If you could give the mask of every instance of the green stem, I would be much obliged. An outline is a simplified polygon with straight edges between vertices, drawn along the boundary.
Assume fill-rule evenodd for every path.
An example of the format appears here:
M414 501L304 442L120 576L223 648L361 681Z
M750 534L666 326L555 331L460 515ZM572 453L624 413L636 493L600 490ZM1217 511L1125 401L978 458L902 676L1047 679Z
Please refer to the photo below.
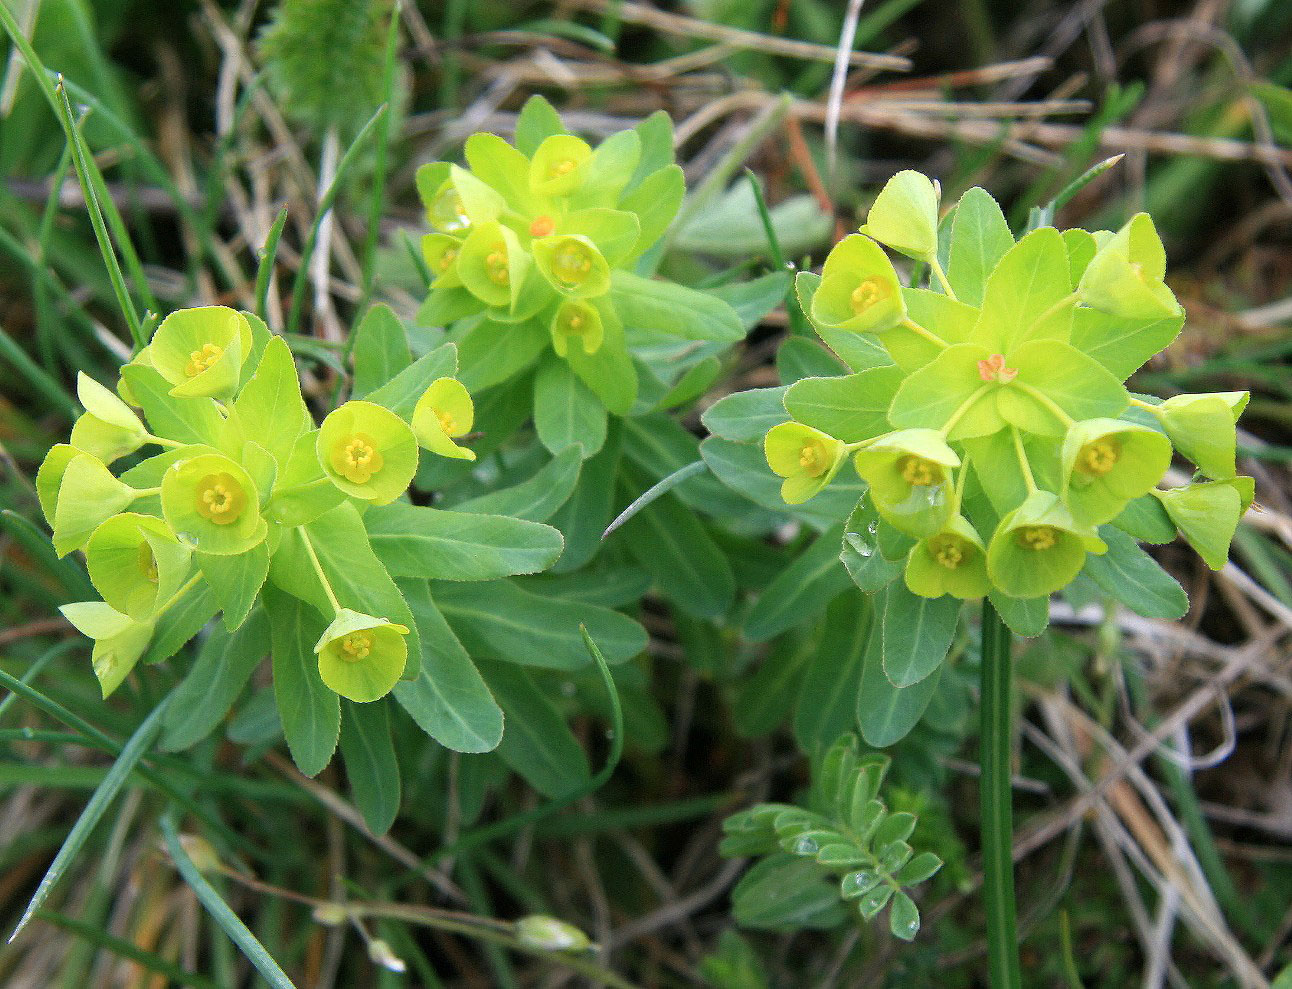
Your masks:
M1043 405L1066 426L1072 426L1075 421L1065 410L1039 389L1027 383L1015 381L1012 386L1021 390Z
M946 349L950 346L946 341L936 334L912 320L909 317L902 320L901 325L908 329L942 349Z
M990 982L993 989L1019 989L1021 982L1018 948L1012 854L1011 755L1012 721L1011 635L990 600L984 597L982 615L981 706L980 755L980 815L984 881L983 890L987 920Z
M794 271L793 265L788 262L780 245L765 199L761 184L753 170L746 167L745 172L753 192L774 266L777 271ZM787 314L792 334L811 337L811 331L806 322L805 316L798 303L793 277L791 278L784 299Z
M133 495L135 499L156 495L160 495L162 488L158 485L157 487L133 489Z
M147 442L161 446L171 448L177 448L189 445L181 442L147 433L145 436Z
M948 280L946 274L939 261L936 254L929 259L930 267L945 294L954 301L958 301L957 297Z
M991 382L981 386L961 404L943 426L940 431L944 437L948 436L961 419L992 386Z
M304 526L299 526L295 528L299 534L316 574L331 605L335 614L339 613L342 608L328 580L307 532Z
M1023 444L1021 435L1017 427L1011 427L1011 432L1016 453L1029 493L1035 493L1038 488Z
M957 477L953 493L951 512L952 517L959 515L970 465L970 458L966 455L962 461L959 473Z
M1033 325L1039 325L1063 309L1076 304L1079 300L1079 292L1074 292L1069 295L1064 297L1056 302L1033 321Z

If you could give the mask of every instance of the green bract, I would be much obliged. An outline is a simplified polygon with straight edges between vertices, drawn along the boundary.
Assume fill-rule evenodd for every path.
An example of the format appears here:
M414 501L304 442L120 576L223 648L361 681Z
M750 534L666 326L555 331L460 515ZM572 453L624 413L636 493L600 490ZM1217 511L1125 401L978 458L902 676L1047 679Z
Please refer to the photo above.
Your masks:
M78 373L77 394L87 411L74 425L71 436L71 445L109 464L136 451L148 441L148 433L136 414L115 394L84 373Z
M929 261L936 256L938 245L938 212L939 190L935 183L921 173L907 170L896 173L885 185L872 205L860 232L900 253L919 260Z
M474 422L474 407L467 389L453 378L441 378L432 383L417 402L412 416L412 427L417 443L427 449L442 456L458 459L475 460L476 454L453 441L470 433Z
M367 401L350 401L330 413L320 427L317 438L317 456L333 483L344 492L354 497L380 505L393 501L406 490L417 470L417 440L408 424L387 409Z
M1171 444L1163 435L1147 427L1119 420L1103 418L1076 423L1069 430L1064 440L1061 456L1062 472L1067 486L1065 499L1075 518L1085 523L1098 525L1110 521L1118 515L1130 500L1151 491L1163 477L1171 461Z
M1214 571L1222 569L1227 561L1229 546L1240 520L1253 500L1252 478L1239 477L1225 481L1212 481L1154 492L1180 533Z
M839 243L827 258L821 282L812 301L812 317L819 325L860 332L881 333L900 324L907 314L900 282L890 260L874 241L861 235L850 235Z
M106 603L116 610L138 621L146 621L178 591L190 573L190 549L176 538L164 521L155 517L133 513L122 513L106 520L95 530L85 549L88 570L92 581Z
M409 631L407 627L342 607L315 646L320 676L328 687L342 696L357 702L371 702L387 694L398 681L405 668L408 650L406 637Z
M265 520L261 517L259 492L249 473L237 462L222 454L203 454L172 465L164 474L161 485L162 510L166 523L183 543L203 553L217 555L232 555L246 552L265 539L267 529Z
M940 432L928 429L909 429L892 432L866 445L854 455L857 473L869 484L875 508L884 519L900 531L916 537L931 536L941 530L952 514L952 469L960 465L961 459L947 443Z
M153 621L138 621L118 612L104 602L82 602L65 605L59 609L71 624L80 632L93 640L92 665L105 699L115 690L134 667L146 650L154 629Z
M946 594L959 598L975 598L985 595L991 586L986 563L986 548L977 532L965 517L958 515L950 517L940 531L921 540L910 552L904 572L905 583L912 592L923 597L936 598Z
M83 546L93 532L103 521L121 511L133 502L137 496L134 490L113 476L104 464L88 454L77 454L68 460L62 472L53 515L53 543L60 557Z
M1196 465L1202 473L1213 479L1222 480L1234 477L1236 472L1236 423L1249 399L1249 392L1236 392L1175 396L1153 410L1177 450Z
M1103 244L1085 268L1077 288L1081 301L1092 308L1123 317L1147 318L1176 315L1181 309L1173 294L1163 281L1165 274L1165 253L1151 218L1142 212L1132 218L1125 226Z
M242 368L252 348L251 329L246 318L235 310L219 306L176 311L162 321L148 349L150 362L172 386L170 394L179 397L231 398L238 385Z
M1071 583L1084 564L1088 546L1098 551L1101 545L1090 528L1079 525L1055 494L1037 490L1000 521L987 549L987 568L993 585L1010 597L1029 598L1048 595Z
M766 457L771 468L784 479L781 488L781 496L787 503L794 504L806 501L825 487L834 478L846 455L846 447L842 442L816 429L796 423L784 423L775 427L767 434L764 445Z

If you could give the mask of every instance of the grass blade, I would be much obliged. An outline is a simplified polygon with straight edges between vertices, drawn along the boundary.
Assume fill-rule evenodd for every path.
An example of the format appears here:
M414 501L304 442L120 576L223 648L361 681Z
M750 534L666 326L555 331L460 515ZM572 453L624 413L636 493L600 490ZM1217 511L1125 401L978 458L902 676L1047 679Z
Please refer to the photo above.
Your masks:
M256 312L262 319L267 319L267 305L269 285L274 269L278 246L288 215L288 211L285 206L280 211L267 236L264 248L260 253L255 286Z
M108 773L93 794L64 841L9 939L10 944L25 927L84 845L95 827L122 788L142 757L148 752L161 727L161 720L168 703L168 698L157 705L139 726L125 745Z
M701 460L682 467L667 476L646 490L620 513L604 531L601 538L605 539L644 508L685 481L707 469L707 463Z
M168 981L181 985L195 986L199 989L216 989L217 984L208 977L186 970L158 955L143 949L131 942L113 935L96 926L56 912L41 910L36 914L36 918L63 929L102 949L122 958L127 959L166 977Z
M245 925L201 873L181 845L172 811L168 810L160 819L160 825L168 853L180 874L210 914L267 982L276 989L294 989L294 985L267 950Z

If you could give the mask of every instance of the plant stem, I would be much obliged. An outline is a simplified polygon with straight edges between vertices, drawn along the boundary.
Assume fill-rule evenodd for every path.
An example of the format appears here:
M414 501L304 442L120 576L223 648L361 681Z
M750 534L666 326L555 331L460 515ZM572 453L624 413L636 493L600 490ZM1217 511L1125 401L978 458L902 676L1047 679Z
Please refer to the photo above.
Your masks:
M1059 300L1047 309L1033 321L1033 325L1038 325L1051 317L1064 308L1077 304L1080 297L1078 292L1074 292Z
M981 386L966 399L955 411L943 426L940 431L944 437L948 436L961 419L977 401L987 393L992 386L988 383Z
M982 614L980 767L980 823L984 876L983 894L987 918L990 983L993 989L1018 989L1021 985L1018 949L1012 853L1011 759L1012 715L1011 635L989 599L984 597Z
M342 611L341 606L331 586L306 530L304 526L298 526L297 530L321 585L334 611L334 615Z
M901 324L905 328L909 329L921 337L932 343L941 349L947 349L949 345L944 339L909 318L904 318Z
M953 301L958 301L955 293L949 282L938 258L935 255L929 259L929 263L931 270L939 283L944 293Z
M1076 420L1052 399L1039 389L1025 382L1014 382L1013 386L1023 391L1045 407L1063 424L1070 427Z
M1017 427L1011 427L1012 437L1018 461L1029 493L1034 493L1038 490L1027 454L1023 444L1021 434Z

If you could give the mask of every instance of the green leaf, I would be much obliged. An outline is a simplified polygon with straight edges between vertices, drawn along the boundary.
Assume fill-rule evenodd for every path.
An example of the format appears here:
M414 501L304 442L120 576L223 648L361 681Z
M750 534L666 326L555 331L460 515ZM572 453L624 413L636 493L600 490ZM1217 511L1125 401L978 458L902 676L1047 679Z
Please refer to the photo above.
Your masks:
M445 343L428 353L400 372L388 382L367 395L364 400L384 407L407 421L411 416L418 400L433 381L443 377L452 377L457 373L458 359L456 344Z
M420 577L458 581L479 581L514 575L536 573L549 567L561 554L564 540L558 530L542 524L504 516L441 510L398 502L367 511L364 520L372 547L390 574L396 577Z
M1022 637L1035 637L1041 635L1049 625L1049 597L1023 598L1014 598L993 590L988 596L1002 619L1012 632Z
M218 447L227 434L225 424L212 401L204 398L183 398L170 395L171 384L154 368L127 363L121 370L121 375L141 409L153 433L187 444L200 444Z
M1032 340L1068 340L1072 307L1064 307L1042 321L1037 320L1070 294L1068 257L1063 238L1055 228L1047 227L1030 232L1003 256L987 280L981 311L973 339L995 353L1010 354L1017 346Z
M541 95L535 94L527 99L517 118L515 132L516 149L527 156L532 156L542 142L549 136L566 133L559 115L548 100Z
M647 279L622 270L612 272L611 298L626 331L645 330L688 339L732 343L744 338L745 330L738 314L725 302L713 295L667 281Z
M1116 377L1084 353L1064 343L1048 340L1034 340L1018 348L1010 357L1018 369L1017 382L1033 387L1059 406L1072 418L1078 421L1103 417L1116 417L1129 406L1129 394ZM1021 429L1047 435L1063 435L1067 426L1051 411L1017 390L1007 386L997 391L1001 415Z
M975 187L965 192L958 204L952 224L951 243L947 275L959 301L975 307L982 306L987 278L1000 260L1015 244L1007 222L999 206L991 195L981 188Z
M579 479L584 457L580 447L569 447L541 468L528 480L519 484L472 498L453 506L454 511L509 516L534 522L546 522L571 496Z
M745 874L732 890L732 913L738 924L755 929L792 930L797 928L828 929L836 926L844 919L845 913L834 884L826 878L826 871L811 860L783 853L777 853L759 861Z
M225 718L253 672L270 650L270 631L268 617L263 609L258 609L233 633L217 627L202 646L192 667L173 692L172 701L164 718L160 749L171 752L182 751L202 740Z
M393 691L395 699L424 731L442 745L457 752L478 753L493 751L503 736L503 714L472 661L436 606L425 581L402 581L400 586L414 614L423 648L421 668L415 679L397 684Z
M343 704L340 746L353 800L360 811L369 830L376 835L386 834L398 814L401 791L399 767L391 737L387 705L382 701L360 704L347 701Z
M1130 501L1119 515L1110 523L1141 541L1159 545L1169 543L1175 539L1177 530L1160 501L1151 494L1146 494Z
M848 572L839 565L839 548L843 527L835 526L821 534L809 548L789 563L763 591L747 614L743 629L744 637L752 641L765 641L792 627L811 621L837 596L850 586Z
M302 600L267 586L264 593L269 617L272 641L273 689L285 738L296 766L307 776L315 776L328 764L337 745L340 728L340 697L325 686L321 678L313 648L326 626L320 614Z
M500 757L544 796L557 799L569 792L585 786L592 779L587 757L554 704L540 691L526 670L508 663L482 663L482 670L505 715L507 729L497 750Z
M643 568L653 575L657 590L678 608L696 617L705 618L717 617L730 609L735 596L735 579L726 558L695 513L670 494L640 509L622 528L629 550Z
M363 398L391 380L412 363L406 331L395 313L386 304L376 304L370 308L354 330L352 343L353 377L352 398Z
M906 736L920 720L933 696L945 666L940 664L932 674L908 687L895 687L884 672L880 629L881 623L877 622L873 627L870 642L867 649L860 690L857 695L857 716L862 735L867 744L880 749L891 746Z
M22 931L83 847L94 829L143 757L147 754L162 726L169 699L163 699L136 728L71 828L37 887L22 916L9 938L10 943Z
M302 397L297 369L288 346L282 337L274 337L267 346L258 368L234 401L234 411L245 440L253 440L269 452L280 469L286 465L299 435L313 428L313 422Z
M762 450L755 445L737 443L711 436L700 444L701 455L715 477L732 491L770 511L793 515L822 530L834 524L849 511L861 493L861 482L847 476L837 477L828 488L803 505L787 506L780 495L781 481L768 467Z
M591 660L578 630L583 623L612 664L625 661L646 649L647 635L641 625L618 612L598 606L530 593L507 579L469 586L437 582L432 588L434 599L463 643L474 656L489 656L515 663L566 670L579 670Z
M269 551L264 541L245 553L233 555L217 555L198 552L195 556L203 576L217 605L223 612L223 624L232 632L246 620L267 577L269 566Z
M712 294L726 302L733 308L747 329L752 329L784 301L791 286L789 271L773 271L748 281L729 282L711 289Z
M789 418L783 403L786 387L758 388L735 393L718 400L703 413L701 421L711 434L735 442L759 442L771 428Z
M906 893L899 891L893 895L889 915L890 929L893 935L904 941L912 941L918 933L920 926L920 917L918 909L911 898Z
M844 526L840 558L853 582L861 591L870 594L881 590L902 573L904 558L890 561L882 550L879 536L881 525L868 492L861 496Z
M826 611L825 629L805 669L795 706L793 731L801 749L809 754L822 752L855 724L858 692L862 681L864 662L870 639L872 611L869 599L855 591L848 591L835 597Z
M932 877L943 865L942 859L937 855L931 852L922 852L906 863L895 877L900 884L908 886L920 883Z
M600 453L584 462L579 481L572 494L550 519L551 523L561 531L565 538L565 549L555 568L557 572L567 572L580 567L593 557L600 547L602 534L613 516L617 472L621 458L621 429L612 424L607 436L607 441Z
M200 583L186 593L158 619L152 640L141 660L145 665L159 663L171 657L182 648L210 621L218 609L218 603L208 584Z
M573 373L565 362L551 355L540 367L535 378L534 405L534 419L539 438L545 447L555 455L575 445L581 446L585 457L594 456L602 447L606 439L607 413L600 399Z
M783 385L790 385L802 379L814 377L828 378L837 376L844 370L834 355L816 341L805 337L787 337L778 348L775 362L779 379Z
M460 362L459 379L473 394L506 381L532 365L550 343L550 333L534 319L512 324L506 324L483 318L467 324L461 335L455 330Z
M1105 592L1130 609L1145 617L1172 620L1180 619L1188 611L1189 601L1184 589L1144 551L1137 544L1133 537L1112 526L1102 526L1099 533L1109 547L1105 555L1088 555L1083 569Z
M923 680L939 668L945 659L957 627L961 601L947 594L935 599L914 595L903 582L897 581L889 585L882 597L882 662L884 674L896 688L909 687Z
M1071 337L1072 346L1105 367L1117 380L1125 380L1151 358L1162 351L1175 340L1183 326L1185 317L1181 315L1156 318L1129 318L1119 317L1081 306L1074 313Z
M804 378L791 385L785 393L784 406L794 420L817 429L847 443L859 442L889 432L888 409L905 376L899 368L890 366L870 369L844 377Z

